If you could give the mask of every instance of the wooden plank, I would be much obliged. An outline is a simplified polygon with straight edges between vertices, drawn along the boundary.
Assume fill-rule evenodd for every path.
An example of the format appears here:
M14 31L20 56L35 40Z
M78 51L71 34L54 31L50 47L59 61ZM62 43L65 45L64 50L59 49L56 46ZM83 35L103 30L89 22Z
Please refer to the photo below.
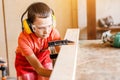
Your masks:
M96 39L96 0L87 0L87 35L88 39Z
M75 80L76 66L77 57L78 45L79 31L79 29L68 29L67 31L64 39L66 39L71 40L75 42L75 45L67 45L61 46L61 48L60 52L56 61L56 63L54 67L54 69L51 75L50 80Z

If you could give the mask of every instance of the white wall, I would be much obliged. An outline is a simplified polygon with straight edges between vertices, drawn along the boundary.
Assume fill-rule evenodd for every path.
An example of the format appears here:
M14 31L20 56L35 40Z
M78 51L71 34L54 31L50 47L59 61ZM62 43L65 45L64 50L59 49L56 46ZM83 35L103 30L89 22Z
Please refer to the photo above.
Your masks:
M80 39L87 39L87 33L86 28L87 24L87 20L86 7L86 0L78 0L78 26L80 29Z
M120 23L120 9L119 11L120 5L120 0L103 0L105 1L101 0L96 0L96 5L97 5L96 9L97 7L96 11L96 15L97 21L99 18L103 18L110 15L111 16L112 16L115 23Z

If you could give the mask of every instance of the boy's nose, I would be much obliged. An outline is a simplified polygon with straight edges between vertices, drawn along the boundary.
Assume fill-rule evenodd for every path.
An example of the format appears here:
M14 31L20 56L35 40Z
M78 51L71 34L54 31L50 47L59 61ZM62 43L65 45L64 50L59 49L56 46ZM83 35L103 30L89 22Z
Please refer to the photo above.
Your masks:
M44 34L47 34L48 33L48 29L46 28L45 27Z

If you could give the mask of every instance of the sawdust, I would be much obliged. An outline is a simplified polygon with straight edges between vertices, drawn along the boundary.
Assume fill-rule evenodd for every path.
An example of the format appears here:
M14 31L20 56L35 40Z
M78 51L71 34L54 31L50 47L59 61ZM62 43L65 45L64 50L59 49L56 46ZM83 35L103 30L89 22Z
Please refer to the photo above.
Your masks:
M119 80L120 78L118 74L120 74L120 50L119 48L115 48L108 44L104 44L99 41L93 41L87 42L89 41L82 41L84 42L80 42L78 52L77 68L76 80Z

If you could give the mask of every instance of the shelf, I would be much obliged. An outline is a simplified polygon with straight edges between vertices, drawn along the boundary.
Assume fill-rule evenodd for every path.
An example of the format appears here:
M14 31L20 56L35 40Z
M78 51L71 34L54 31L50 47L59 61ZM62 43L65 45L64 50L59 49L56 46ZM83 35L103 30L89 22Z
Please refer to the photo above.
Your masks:
M112 26L108 28L102 27L96 27L96 30L99 31L105 31L109 30L116 31L120 31L120 26Z

